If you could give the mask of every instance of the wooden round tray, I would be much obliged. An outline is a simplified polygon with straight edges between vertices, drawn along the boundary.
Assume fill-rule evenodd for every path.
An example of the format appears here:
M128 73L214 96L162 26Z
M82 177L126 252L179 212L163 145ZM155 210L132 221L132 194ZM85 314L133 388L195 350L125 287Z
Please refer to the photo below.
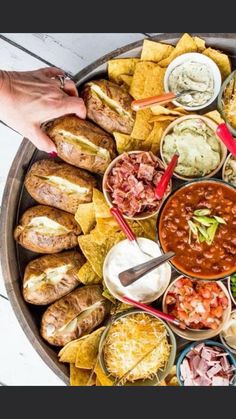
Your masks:
M69 372L67 367L58 361L57 355L58 351L46 343L39 334L40 319L45 307L37 307L26 303L22 297L21 286L24 269L28 261L36 257L36 254L26 250L16 244L13 237L13 230L17 223L19 218L24 211L35 203L27 193L23 187L24 178L29 168L34 162L43 158L47 158L46 154L37 150L27 139L24 139L21 144L16 155L9 172L3 196L0 228L1 240L1 262L3 275L9 299L20 324L32 345L49 367L67 384L69 383ZM86 81L95 77L104 76L107 71L107 63L109 59L121 57L136 57L140 56L143 40L141 40L116 50L106 55L85 68L73 77L78 87ZM236 34L213 34L199 33L192 35L197 35L204 38L208 46L214 47L224 51L231 57L233 68L236 68ZM181 35L180 33L159 35L152 38L153 40L162 41L175 45ZM183 342L179 342L179 349L183 344Z

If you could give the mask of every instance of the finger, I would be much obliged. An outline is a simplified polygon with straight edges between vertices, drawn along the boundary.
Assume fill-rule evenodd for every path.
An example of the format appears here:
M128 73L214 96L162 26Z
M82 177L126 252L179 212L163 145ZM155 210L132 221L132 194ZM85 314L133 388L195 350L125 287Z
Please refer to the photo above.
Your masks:
M45 67L47 68L43 68L37 71L41 71L45 76L50 77L54 77L58 75L65 75L65 72L61 69L54 67Z
M78 97L77 97L68 96L63 99L62 104L58 111L57 115L58 117L67 114L75 114L79 117L83 119L87 118L86 117L86 108L83 99Z
M64 92L66 93L70 96L77 96L78 98L78 93L75 83L71 80L65 80L65 85L63 89Z
M56 147L54 143L40 127L35 127L33 131L31 136L28 137L31 142L40 150L44 151L48 153L57 153L57 151Z

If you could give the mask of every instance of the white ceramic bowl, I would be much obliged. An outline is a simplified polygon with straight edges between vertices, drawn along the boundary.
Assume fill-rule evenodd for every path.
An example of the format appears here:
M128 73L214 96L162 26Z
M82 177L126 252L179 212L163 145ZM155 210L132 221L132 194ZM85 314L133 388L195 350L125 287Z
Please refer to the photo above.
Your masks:
M167 162L164 155L163 150L163 146L165 141L165 137L172 132L175 126L186 120L191 119L200 119L207 124L215 133L217 128L217 124L209 118L198 114L194 115L186 115L178 118L171 122L165 130L161 138L160 145L160 153L162 161L167 168ZM173 175L177 178L188 181L198 179L209 178L214 177L219 170L220 170L224 163L227 155L227 149L223 142L218 139L219 143L220 147L220 161L218 166L211 172L204 176L189 177L181 175L174 171Z
M226 166L227 166L230 159L232 158L232 154L230 153L227 157L224 163L222 170L222 179L226 182L230 183L231 185L236 186L236 185L235 185L231 182L228 181L226 176L225 174Z
M235 349L228 345L223 335L223 330L222 330L219 336L221 341L226 347L229 350L233 353L236 354L236 349ZM234 310L232 310L230 318L232 315L232 314L236 313L236 309Z
M172 101L176 106L180 106L185 109L190 111L194 111L205 108L211 104L215 100L219 93L221 88L221 82L222 82L220 70L213 60L206 56L202 54L198 53L187 53L179 56L171 62L167 68L164 79L164 88L165 92L170 92L169 85L169 77L173 70L178 66L186 62L191 61L197 62L201 63L206 64L211 71L214 79L214 91L212 96L209 101L202 105L198 106L190 107L192 106L186 106L178 102L178 100L174 100Z
M168 323L173 332L177 335L187 340L194 341L199 341L212 338L216 336L223 330L224 326L229 320L231 312L231 303L230 296L226 287L221 281L217 281L217 283L221 288L224 292L228 300L228 307L225 309L222 320L219 326L216 330L210 329L195 330L185 329L181 329L172 323ZM182 275L172 281L166 290L162 302L162 306L163 312L168 313L166 302L166 297L168 293L172 287L175 282L184 276ZM208 282L207 280L203 282Z
M108 271L107 266L111 258L115 257L115 252L121 248L124 242L129 240L126 239L120 242L113 246L106 256L103 266L103 278L106 286L111 294L117 299L122 302L126 303L122 298L122 293L118 292L110 279L108 275ZM146 303L150 303L158 299L165 291L169 284L171 277L171 266L167 261L158 268L161 279L162 277L162 282L161 287L152 294L152 296L142 300L141 302ZM138 238L139 245L146 242L145 249L146 251L151 253L151 249L156 248L154 255L156 257L161 256L162 253L158 244L150 239L144 238ZM124 288L121 284L123 295L124 295L128 292L129 286ZM135 296L129 290L129 295L127 295L135 300ZM150 250L148 249L148 245L151 245ZM137 283L138 286L139 279ZM139 262L135 263L138 264Z

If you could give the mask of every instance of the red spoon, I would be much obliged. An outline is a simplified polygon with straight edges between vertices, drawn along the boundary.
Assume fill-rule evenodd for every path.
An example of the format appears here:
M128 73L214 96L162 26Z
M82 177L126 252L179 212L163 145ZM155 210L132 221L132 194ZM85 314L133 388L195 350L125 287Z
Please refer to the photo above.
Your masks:
M128 297L124 296L122 296L122 299L129 304L133 305L136 307L146 311L159 317L162 318L162 319L172 323L179 327L183 326L182 325L180 321L173 316L169 314L165 313L145 304L138 302Z
M230 152L231 152L234 157L236 157L236 142L229 129L225 123L220 123L222 124L219 124L216 130L216 133L218 136L222 141Z
M172 158L160 180L156 186L155 193L156 200L157 199L162 199L165 193L169 182L173 174L175 168L178 162L178 157L180 156L176 153L175 153Z

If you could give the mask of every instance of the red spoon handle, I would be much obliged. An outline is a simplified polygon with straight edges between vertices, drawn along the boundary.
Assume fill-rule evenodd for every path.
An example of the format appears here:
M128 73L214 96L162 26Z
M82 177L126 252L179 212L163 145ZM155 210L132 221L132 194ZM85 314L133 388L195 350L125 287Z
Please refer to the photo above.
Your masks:
M171 322L177 325L179 325L179 321L173 316L158 310L151 307L147 305L136 301L131 299L131 298L124 296L123 295L122 299L129 304L131 304L148 312L152 314L156 315L164 320Z
M216 132L219 138L220 138L227 148L232 154L232 155L236 157L236 142L230 131L225 123L220 123L222 124L219 124L216 130Z
M126 221L118 208L112 207L110 210L111 213L114 217L120 226L122 230L130 241L136 240L136 236L135 235L131 229Z
M162 104L170 101L176 98L176 94L171 92L167 93L164 93L161 95L154 96L141 99L135 100L131 103L131 108L135 111L137 111L151 106L155 104Z
M155 197L158 199L162 199L164 195L167 188L169 182L171 178L178 161L178 154L174 154L171 161L170 162L161 178L156 187L155 193Z

